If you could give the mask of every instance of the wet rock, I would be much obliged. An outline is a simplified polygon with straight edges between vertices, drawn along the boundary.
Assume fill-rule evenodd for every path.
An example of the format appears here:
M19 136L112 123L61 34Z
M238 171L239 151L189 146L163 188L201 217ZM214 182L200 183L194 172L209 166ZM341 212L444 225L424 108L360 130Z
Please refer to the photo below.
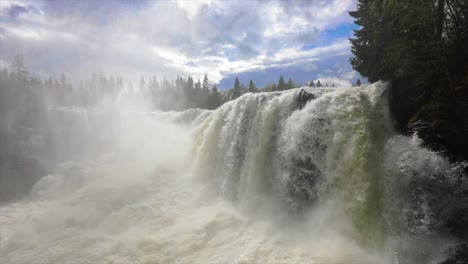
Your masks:
M50 161L37 156L27 155L12 155L7 158L9 159L0 160L0 203L5 201L17 199L27 194L35 183L42 177L48 174L51 170L52 166Z
M450 247L445 253L445 254L447 258L441 262L438 263L441 264L468 264L468 244L461 244L459 245Z
M290 169L290 177L287 183L288 196L287 199L288 204L288 208L290 212L299 213L312 205L316 202L318 198L318 194L317 185L319 181L323 178L323 176L319 169L308 159L302 160L297 158L293 163L294 165Z
M462 84L456 89L455 94L442 94L435 96L430 92L420 92L412 87L411 83L403 80L394 80L391 85L389 101L390 109L395 122L396 130L404 135L408 135L416 132L423 141L425 146L437 152L441 152L452 161L468 161L468 94Z
M408 128L411 133L416 133L423 141L424 146L436 151L440 152L453 161L468 161L468 127L460 127L448 122L441 121L435 124L432 124L423 120L418 120L408 124Z
M297 97L297 101L299 108L300 109L301 109L306 105L308 101L316 99L316 97L314 94L306 92L305 90L300 90L300 91Z

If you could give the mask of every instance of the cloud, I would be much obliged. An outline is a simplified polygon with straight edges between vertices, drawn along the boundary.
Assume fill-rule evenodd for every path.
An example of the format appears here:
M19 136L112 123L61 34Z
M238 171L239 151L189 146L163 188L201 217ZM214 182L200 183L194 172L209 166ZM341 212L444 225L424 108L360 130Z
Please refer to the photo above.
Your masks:
M319 68L312 62L314 61L308 61L302 64L302 68L304 71L311 72L315 71Z
M63 72L72 74L79 78L83 78L93 71L101 70L110 74L118 74L136 81L141 74L174 77L179 74L194 75L196 79L207 73L214 84L231 75L252 71L266 71L282 67L300 67L307 71L321 71L314 67L314 62L333 56L350 53L348 39L334 39L326 43L321 43L320 36L329 29L351 21L347 13L355 4L353 0L307 1L218 1L214 0L192 1L92 1L88 0L72 1L38 1L2 0L0 4L0 39L3 52L0 56L1 61L10 61L16 52L23 53L31 69L42 75L57 75Z
M207 5L209 5L208 6L214 2L213 0L199 0L195 1L183 0L173 0L179 8L183 9L187 14L189 19L193 19L198 13L198 12L202 6Z

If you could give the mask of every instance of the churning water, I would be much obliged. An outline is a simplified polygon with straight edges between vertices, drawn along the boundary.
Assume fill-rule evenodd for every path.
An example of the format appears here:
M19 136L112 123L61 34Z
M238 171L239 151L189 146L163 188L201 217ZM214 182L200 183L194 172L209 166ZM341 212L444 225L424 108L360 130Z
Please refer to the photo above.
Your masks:
M292 263L436 263L446 245L458 242L445 228L454 221L457 208L453 205L468 189L468 183L463 178L464 164L450 164L445 158L420 146L419 138L395 135L387 103L386 85L381 82L362 88L301 88L285 92L246 94L214 111L190 110L183 112L148 112L141 109L124 110L65 108L56 109L56 135L62 160L53 174L40 178L26 199L0 206L0 263Z

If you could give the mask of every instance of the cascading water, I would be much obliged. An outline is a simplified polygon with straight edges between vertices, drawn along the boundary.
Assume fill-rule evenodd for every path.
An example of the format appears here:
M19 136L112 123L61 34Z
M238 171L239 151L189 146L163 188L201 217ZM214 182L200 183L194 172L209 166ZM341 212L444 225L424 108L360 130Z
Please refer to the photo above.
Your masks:
M58 165L55 173L42 178L33 188L29 197L20 201L0 206L0 223L1 229L0 262L5 263L349 263L436 263L447 244L463 241L463 222L456 216L465 207L451 203L465 199L468 183L464 174L467 164L451 164L443 157L420 146L419 138L395 135L387 104L386 84L378 83L362 88L302 88L289 91L272 93L246 94L214 111L196 110L177 112L114 111L99 122L92 122L76 109L62 109L65 124L69 118L82 120L85 124L75 121L81 131L91 131L89 137L94 140L98 131L113 131L101 148L106 150L91 159L66 161Z
M266 198L269 204L271 199L288 204L286 208L295 211L306 205L311 205L321 199L326 200L333 196L339 196L348 204L344 206L358 214L356 218L363 221L373 213L366 210L379 210L372 205L374 197L378 192L378 173L381 155L386 140L391 134L391 124L386 104L385 96L380 95L386 90L384 86L378 85L361 91L340 89L309 90L317 98L300 109L297 100L298 90L279 94L244 95L242 99L226 104L213 114L196 132L197 174L206 176L219 185L222 193L244 204L251 204Z

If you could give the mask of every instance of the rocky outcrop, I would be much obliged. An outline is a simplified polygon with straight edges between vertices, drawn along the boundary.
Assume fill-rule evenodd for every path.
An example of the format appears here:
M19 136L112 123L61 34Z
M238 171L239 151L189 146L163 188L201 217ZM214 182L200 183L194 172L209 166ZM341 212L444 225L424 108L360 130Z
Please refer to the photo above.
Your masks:
M39 179L52 171L52 162L42 157L29 155L11 155L6 159L0 159L0 203L11 200L17 199L28 193L32 187Z
M297 101L299 109L301 109L306 105L308 101L315 99L316 99L316 96L314 94L306 92L305 90L301 89L297 97Z
M410 135L416 133L423 141L424 146L438 152L442 153L452 161L468 161L468 96L467 89L463 89L458 87L454 93L447 93L444 95L434 95L430 92L424 92L420 94L411 94L414 87L410 87L403 81L393 81L391 86L390 95L390 109L396 123L397 131L403 134Z
M468 244L461 244L459 245L450 247L445 253L446 259L441 262L438 263L441 264L468 264Z
M440 121L445 123L436 127L434 125L423 119L415 119L407 125L409 133L416 133L423 141L425 146L431 149L442 153L453 161L468 161L468 127L458 126L452 123L444 121Z

